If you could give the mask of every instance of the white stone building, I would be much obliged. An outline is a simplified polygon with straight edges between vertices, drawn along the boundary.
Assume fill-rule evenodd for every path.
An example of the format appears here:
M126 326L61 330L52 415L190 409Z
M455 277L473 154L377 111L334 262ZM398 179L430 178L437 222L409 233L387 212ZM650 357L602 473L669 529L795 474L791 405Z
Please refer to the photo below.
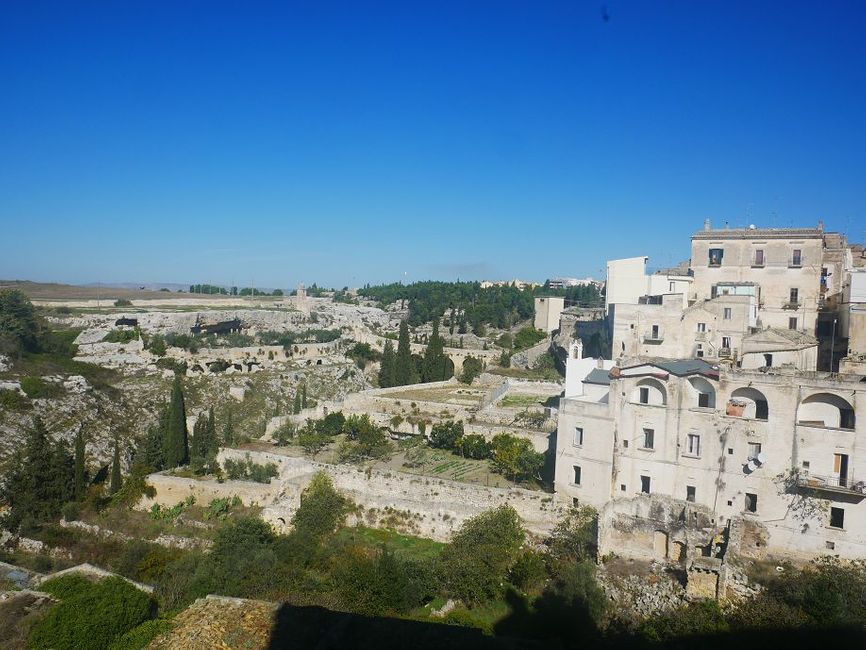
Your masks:
M534 299L534 327L547 333L552 332L560 327L560 318L562 313L565 308L565 298L561 297L538 297Z
M580 378L566 377L567 392L560 405L556 455L556 490L559 495L600 509L600 551L641 558L663 557L680 560L708 555L713 546L737 542L737 552L750 557L785 556L803 560L828 553L857 558L866 554L866 454L860 452L866 443L866 385L859 376L843 376L789 369L728 370L699 359L675 360L637 359L606 371L584 364L570 367Z

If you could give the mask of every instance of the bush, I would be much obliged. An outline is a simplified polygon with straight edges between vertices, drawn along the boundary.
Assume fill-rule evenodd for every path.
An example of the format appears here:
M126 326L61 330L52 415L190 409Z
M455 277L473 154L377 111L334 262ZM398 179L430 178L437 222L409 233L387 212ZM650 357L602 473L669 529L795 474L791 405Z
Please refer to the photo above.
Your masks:
M533 479L539 479L544 465L544 455L535 451L530 441L513 435L504 433L495 435L490 443L493 451L491 463L494 470L513 480L518 481Z
M185 374L188 368L188 365L186 361L180 361L172 358L162 357L157 360L155 365L159 368L171 370L178 374Z
M26 376L21 378L20 382L21 388L28 397L35 399L56 397L62 393L62 389L60 385L46 382L39 377L31 376Z
M709 635L726 633L730 630L728 624L717 602L708 600L688 604L682 607L650 617L640 625L639 632L647 640L664 643L680 637Z
M112 329L102 340L102 342L115 343L129 343L138 339L140 334L138 328L133 329Z
M455 422L451 421L433 425L431 432L429 443L431 447L446 449L457 449L464 434L463 422Z
M296 533L316 539L321 539L328 535L333 534L337 529L344 522L349 510L350 503L347 499L337 492L330 477L325 472L318 472L313 478L310 483L302 492L299 507L292 519L292 524Z
M43 582L38 589L50 594L59 600L70 598L83 594L91 588L94 584L90 580L83 576L78 574L69 574Z
M162 335L157 334L152 337L149 342L147 347L150 352L156 356L161 357L166 354L167 348L165 340Z
M0 389L0 409L14 411L23 411L33 407L26 397L16 390Z
M480 359L470 355L465 358L463 365L463 370L460 379L460 381L466 384L471 384L474 379L482 373L482 363Z
M548 337L546 333L533 327L523 327L514 337L513 345L515 350L521 350L529 348Z
M271 479L280 473L275 463L268 463L264 465L254 463L248 455L242 460L225 459L223 468L227 476L230 480L242 480L263 483L269 483Z
M547 571L543 555L535 551L526 551L520 555L515 563L511 568L509 575L510 582L516 587L525 591L532 590L537 588L543 585L547 578Z
M116 307L127 307L132 306L132 302L130 300L121 298L122 299L119 299L115 300L114 305Z
M46 615L33 626L28 643L34 648L74 648L82 650L102 650L110 645L113 640L152 617L155 606L148 596L121 578L111 577L85 587L79 583L61 598L61 602L48 611Z
M525 532L517 512L511 506L501 506L469 519L453 537L450 543L444 547L441 557L443 577L449 593L469 604L486 602L500 595L509 572L517 559L519 550L525 539Z
M482 435L476 434L469 434L464 436L460 441L460 449L463 456L469 458L480 460L487 459L491 457L492 450L490 445Z
M108 650L141 650L147 647L149 643L159 635L169 631L172 626L170 620L160 619L146 621L125 633L114 641L108 648Z

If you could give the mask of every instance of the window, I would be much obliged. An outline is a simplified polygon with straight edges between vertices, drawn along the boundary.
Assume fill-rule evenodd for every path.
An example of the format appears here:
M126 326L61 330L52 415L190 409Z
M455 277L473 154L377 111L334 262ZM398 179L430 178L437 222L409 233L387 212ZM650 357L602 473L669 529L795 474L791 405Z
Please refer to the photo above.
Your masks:
M621 484L620 487L621 491L625 492L626 490L627 489L625 484Z
M723 319L726 320L731 320L732 318L732 309L729 307L725 307L723 311Z
M582 446L584 438L584 432L582 427L575 427L574 438L574 446Z
M643 441L643 448L648 449L654 449L654 429L644 428L643 433L644 438Z
M792 253L791 266L798 267L802 266L802 249L793 249Z
M723 336L721 340L721 348L728 350L730 350L731 346L731 338L728 336Z
M798 288L790 288L789 302L792 304L799 304L799 293Z
M696 490L695 486L687 485L686 488L686 500L689 502L695 502L696 494Z
M773 355L768 353L763 354L764 360L764 366L770 368L768 367L772 367L773 363Z
M655 340L659 339L659 326L657 325L652 325L651 333L651 337L654 341Z
M649 476L640 475L641 485L641 493L650 494L650 485L651 481Z
M627 440L623 440L623 446L624 448L628 448L629 446L629 441Z
M798 326L798 318L796 317L789 317L789 330L796 330Z
M840 408L840 428L845 429L855 429L855 410L848 408Z
M710 395L707 393L698 393L698 407L709 408L709 401Z
M802 461L802 467L805 469L809 469L810 467L810 461L806 460Z
M752 493L745 493L745 510L753 513L757 512L757 495Z
M844 508L831 507L830 512L830 527L842 529L844 528Z
M576 486L581 484L581 467L576 465L573 468L573 482Z
M672 293L675 291L675 284L674 282L670 282L669 285L669 292Z
M573 497L572 501L573 507L577 508L580 504L579 505L579 500L577 497Z
M754 266L759 267L764 267L764 253L763 249L756 249L755 251Z
M700 456L700 434L687 434L687 454L695 456Z
M748 442L748 448L749 458L752 459L757 458L761 451L762 447L761 443L753 442Z
M696 353L696 357L699 358L703 358L704 354L704 352L703 345L699 343L698 345L697 343Z
M697 332L701 333L705 333L706 331L706 323L702 322L698 322L700 323L697 323Z
M639 402L642 404L649 404L649 387L639 387Z
M721 266L724 253L724 250L720 248L710 248L708 256L708 262L709 266Z

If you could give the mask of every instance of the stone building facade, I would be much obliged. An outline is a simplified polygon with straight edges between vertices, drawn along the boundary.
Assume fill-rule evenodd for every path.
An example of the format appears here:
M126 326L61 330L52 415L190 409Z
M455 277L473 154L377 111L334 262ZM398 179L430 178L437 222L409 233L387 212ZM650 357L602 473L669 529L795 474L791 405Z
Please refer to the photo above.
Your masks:
M852 558L866 554L866 454L860 452L866 442L866 385L858 377L786 369L730 370L699 360L634 360L608 370L606 387L595 369L583 375L581 394L564 396L560 405L556 453L556 491L562 498L601 509L600 540L601 553L612 551L633 557L683 559L710 555L712 547L729 543L732 529L737 532L738 552L752 557L785 556L803 560L829 553Z

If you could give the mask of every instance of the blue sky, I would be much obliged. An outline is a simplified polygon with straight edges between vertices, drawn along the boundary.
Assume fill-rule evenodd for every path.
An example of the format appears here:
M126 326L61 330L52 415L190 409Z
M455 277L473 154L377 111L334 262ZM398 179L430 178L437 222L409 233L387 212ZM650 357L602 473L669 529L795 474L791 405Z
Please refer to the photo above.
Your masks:
M774 226L811 225L820 220L862 242L866 231L866 2L606 2L357 2L37 2L4 3L0 16L0 278L69 281L214 282L289 287L301 281L338 286L397 280L511 278L599 275L606 259L647 253L658 266L688 258L688 237L708 216L716 224Z

